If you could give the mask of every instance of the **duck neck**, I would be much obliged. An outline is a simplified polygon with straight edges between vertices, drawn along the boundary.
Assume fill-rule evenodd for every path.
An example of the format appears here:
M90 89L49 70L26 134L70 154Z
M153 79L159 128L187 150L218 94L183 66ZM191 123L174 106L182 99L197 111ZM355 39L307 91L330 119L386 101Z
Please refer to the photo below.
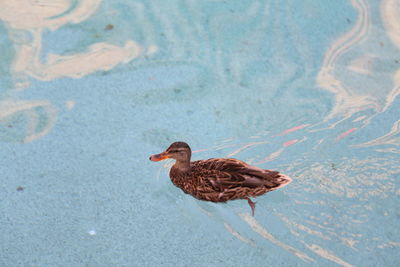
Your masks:
M186 160L184 161L176 161L176 163L174 165L175 168L181 172L186 172L190 171L190 160Z

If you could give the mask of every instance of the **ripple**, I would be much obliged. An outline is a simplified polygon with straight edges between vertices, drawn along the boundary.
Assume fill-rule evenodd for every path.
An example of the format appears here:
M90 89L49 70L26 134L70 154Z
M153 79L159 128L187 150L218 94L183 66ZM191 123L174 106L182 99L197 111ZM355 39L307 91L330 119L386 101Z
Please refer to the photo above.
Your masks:
M382 1L380 14L375 6L376 3L363 0L351 0L352 4L358 13L357 21L351 30L336 40L327 51L321 68L317 77L317 84L322 88L332 93L335 98L335 105L323 121L328 121L339 118L349 119L355 113L371 109L377 112L383 112L391 105L400 92L398 69L393 58L393 54L398 54L398 50L387 42L387 33L397 46L399 42L398 33L394 31L399 27L400 19L397 15L399 9L394 0ZM387 32L381 30L372 20L380 16L384 22ZM364 123L368 124L374 115L364 117Z
M314 259L310 257L305 253L293 247L288 245L277 239L272 235L262 226L258 223L256 219L248 214L240 214L240 217L246 222L247 222L252 229L266 239L293 254L301 259L306 262L314 262Z
M0 140L5 141L28 143L45 135L51 130L55 123L57 115L57 110L52 104L47 101L33 101L11 100L4 100L0 102L0 127L1 131Z

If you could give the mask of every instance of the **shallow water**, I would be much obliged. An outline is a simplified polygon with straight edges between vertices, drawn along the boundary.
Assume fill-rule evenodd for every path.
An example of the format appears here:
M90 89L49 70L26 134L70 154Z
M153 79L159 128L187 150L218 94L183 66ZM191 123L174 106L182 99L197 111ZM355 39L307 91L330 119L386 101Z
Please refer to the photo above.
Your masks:
M0 2L0 133L1 159L0 266L398 266L400 259L399 205L400 119L400 6L398 0L306 1L108 1L102 0L17 1L8 0ZM169 162L153 163L148 160L148 155L160 152L176 139L188 142L194 151L193 158L234 157L264 168L279 170L293 178L293 182L286 187L257 198L256 215L252 218L246 200L217 204L197 201L173 186L168 178Z

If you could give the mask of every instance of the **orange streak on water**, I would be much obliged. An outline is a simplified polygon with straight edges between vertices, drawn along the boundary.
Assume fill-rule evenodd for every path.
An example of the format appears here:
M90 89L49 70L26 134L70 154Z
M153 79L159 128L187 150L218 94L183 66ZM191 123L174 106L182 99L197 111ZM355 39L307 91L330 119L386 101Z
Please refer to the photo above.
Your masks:
M345 137L351 133L357 130L359 128L352 128L342 133L336 137L336 141L343 139Z
M297 139L292 139L294 140L290 140L284 143L283 146L286 147L296 144L299 140Z
M310 125L311 124L302 124L304 125L300 125L286 130L277 135L278 136L282 136L290 133L304 128Z

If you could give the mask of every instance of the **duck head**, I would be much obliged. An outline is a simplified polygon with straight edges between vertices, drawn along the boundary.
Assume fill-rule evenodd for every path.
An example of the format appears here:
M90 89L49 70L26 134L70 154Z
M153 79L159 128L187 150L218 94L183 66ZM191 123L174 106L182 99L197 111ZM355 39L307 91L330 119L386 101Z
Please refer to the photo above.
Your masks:
M184 163L188 162L189 163L190 162L191 154L191 150L188 144L184 142L174 142L163 152L159 154L152 155L149 159L152 161L160 161L169 158L175 159L178 162Z

